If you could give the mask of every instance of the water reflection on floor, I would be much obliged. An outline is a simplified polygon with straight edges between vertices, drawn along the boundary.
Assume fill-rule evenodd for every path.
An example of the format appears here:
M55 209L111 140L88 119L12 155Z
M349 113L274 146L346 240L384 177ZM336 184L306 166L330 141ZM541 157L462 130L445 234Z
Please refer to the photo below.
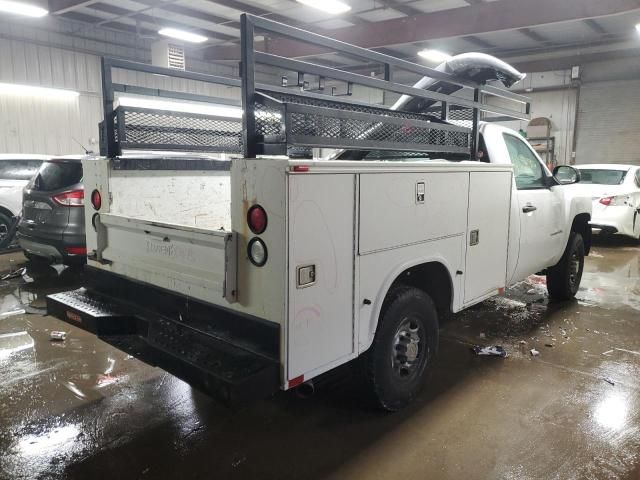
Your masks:
M567 479L640 478L640 247L632 242L616 238L597 242L587 263L577 302L558 304L548 302L544 277L532 277L511 289L506 296L492 299L456 316L443 327L438 365L416 404L399 414L385 415L362 408L348 373L322 386L315 397L307 401L285 393L240 409L226 409L164 371L144 364L98 340L90 334L42 314L45 294L81 286L83 274L77 269L29 269L24 276L0 281L0 478L184 478L338 479L435 478ZM507 359L473 356L470 345L502 345L508 352ZM25 261L19 253L0 257L0 271L17 271ZM67 331L66 341L50 341L51 330Z

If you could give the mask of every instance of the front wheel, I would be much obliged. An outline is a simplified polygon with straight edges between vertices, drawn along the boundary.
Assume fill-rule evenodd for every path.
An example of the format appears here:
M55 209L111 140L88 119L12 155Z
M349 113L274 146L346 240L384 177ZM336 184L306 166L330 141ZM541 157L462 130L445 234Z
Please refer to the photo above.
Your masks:
M432 299L424 291L411 287L397 287L389 293L381 311L378 328L372 345L363 358L367 391L377 406L388 411L397 411L410 404L422 387L427 373L434 361L438 345L438 315Z
M547 274L547 287L550 299L561 301L573 299L578 291L583 272L585 251L583 238L579 233L571 232L567 246L562 258L556 265L550 268Z

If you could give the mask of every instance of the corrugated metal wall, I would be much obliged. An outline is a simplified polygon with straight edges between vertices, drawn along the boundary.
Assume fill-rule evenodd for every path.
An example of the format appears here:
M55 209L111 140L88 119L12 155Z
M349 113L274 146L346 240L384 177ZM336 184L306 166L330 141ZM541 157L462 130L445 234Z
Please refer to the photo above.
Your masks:
M640 144L638 139L640 128L640 80L591 83L583 84L580 92L577 133L576 163L615 163L640 164Z
M100 60L99 56L15 40L0 39L0 82L69 89L80 92L80 96L74 99L45 98L41 97L17 97L0 94L0 153L29 153L60 154L83 153L78 142L93 150L97 150L98 124L102 118L100 72ZM239 89L144 74L126 73L116 70L114 74L114 81L149 87L203 94L219 97L239 99ZM199 71L228 75L235 73L231 67L209 65L194 61Z

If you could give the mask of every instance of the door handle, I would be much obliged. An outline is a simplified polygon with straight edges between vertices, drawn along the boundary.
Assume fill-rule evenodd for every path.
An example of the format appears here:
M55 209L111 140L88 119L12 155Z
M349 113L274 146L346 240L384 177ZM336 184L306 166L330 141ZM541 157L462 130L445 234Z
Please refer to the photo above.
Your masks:
M522 212L525 213L529 213L537 210L537 207L529 203L522 208Z

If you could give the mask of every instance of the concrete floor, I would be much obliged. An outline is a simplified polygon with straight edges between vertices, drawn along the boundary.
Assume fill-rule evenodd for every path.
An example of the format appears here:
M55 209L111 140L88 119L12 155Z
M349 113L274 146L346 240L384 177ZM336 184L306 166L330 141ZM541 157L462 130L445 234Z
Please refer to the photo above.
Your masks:
M147 366L74 327L38 313L46 294L82 283L78 271L57 272L52 269L29 273L34 281L28 283L22 278L0 282L0 311L6 312L23 303L33 313L0 317L0 478L149 479L155 478L364 479L408 478L472 479L640 479L640 249L635 242L614 239L595 247L588 262L577 302L548 306L542 277L533 277L511 290L506 298L492 299L456 317L443 328L440 358L427 388L412 408L396 414L383 414L362 409L347 377L337 378L308 401L289 393L237 410L225 409L162 370ZM468 347L475 344L501 344L510 352L507 359L474 356ZM0 270L7 271L25 262L20 253L1 256ZM69 338L60 344L49 341L50 330L66 330ZM528 351L535 347L541 354L534 358Z

